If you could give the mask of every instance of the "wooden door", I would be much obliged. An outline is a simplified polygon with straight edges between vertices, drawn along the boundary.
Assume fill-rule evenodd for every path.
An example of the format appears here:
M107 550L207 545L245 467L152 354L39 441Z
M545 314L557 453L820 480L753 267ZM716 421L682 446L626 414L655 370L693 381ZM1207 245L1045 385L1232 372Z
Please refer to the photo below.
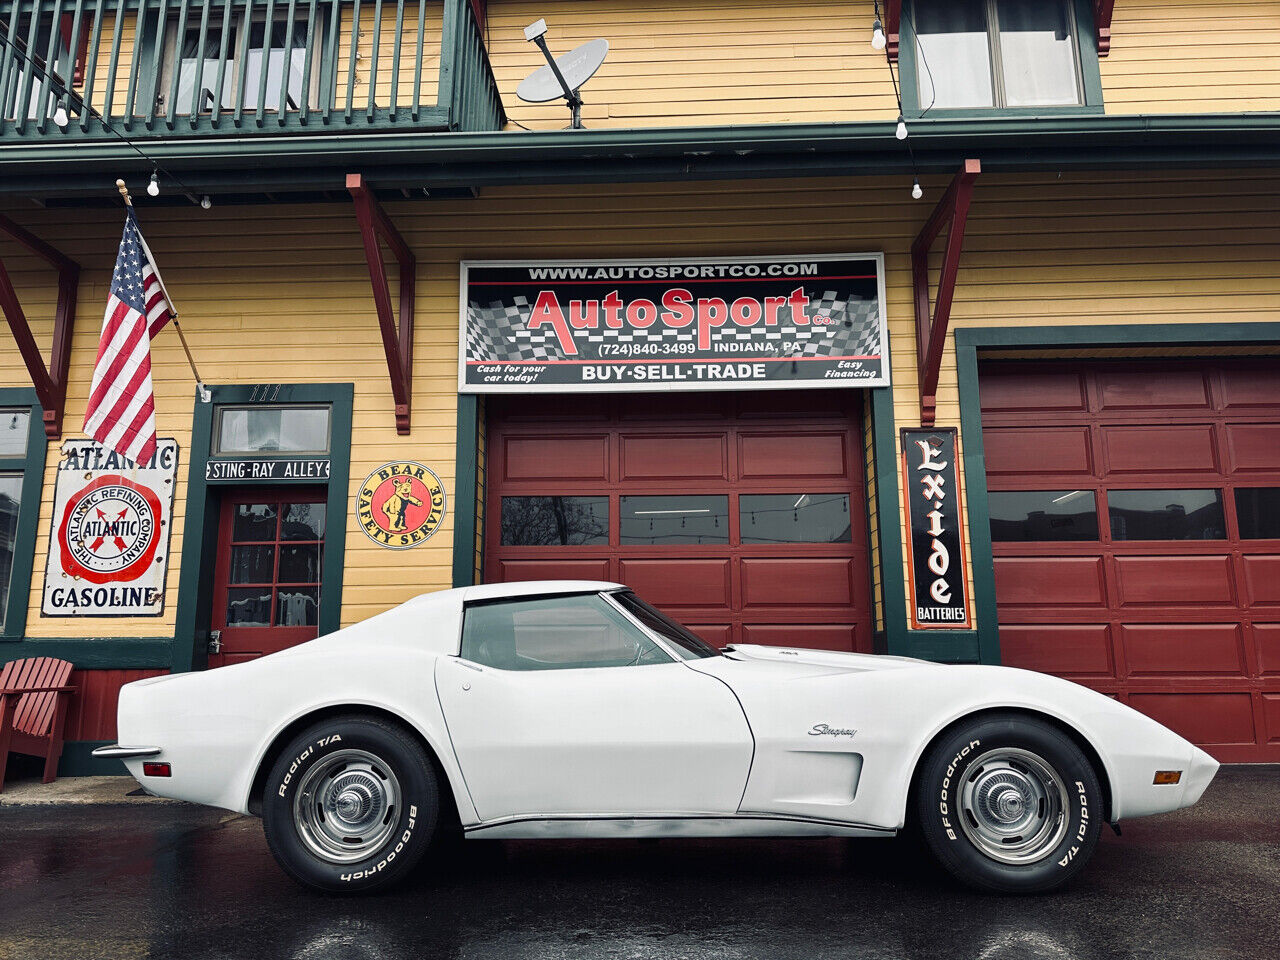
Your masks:
M316 637L326 515L325 487L239 488L224 494L220 516L211 627L219 632L220 652L209 656L210 667L239 662L278 651Z

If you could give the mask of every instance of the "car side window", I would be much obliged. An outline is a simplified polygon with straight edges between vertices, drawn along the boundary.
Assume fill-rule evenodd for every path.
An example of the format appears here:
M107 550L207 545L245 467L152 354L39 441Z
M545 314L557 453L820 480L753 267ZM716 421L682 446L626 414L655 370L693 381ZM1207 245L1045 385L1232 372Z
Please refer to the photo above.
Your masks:
M522 671L634 666L674 662L664 650L600 596L592 594L503 601L468 605L464 613L461 656L476 663L504 670Z

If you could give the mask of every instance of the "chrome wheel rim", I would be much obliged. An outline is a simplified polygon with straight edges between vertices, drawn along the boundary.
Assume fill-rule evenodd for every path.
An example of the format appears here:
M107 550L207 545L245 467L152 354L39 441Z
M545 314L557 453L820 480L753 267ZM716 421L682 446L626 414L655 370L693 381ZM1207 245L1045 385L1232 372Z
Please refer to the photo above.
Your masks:
M960 791L961 826L968 839L986 856L1003 863L1024 864L1040 860L1053 851L1067 834L1069 794L1064 780L1049 763L1035 753L1019 748L999 748L977 756L966 772Z
M314 855L329 862L346 864L366 859L381 847L391 835L399 815L401 792L399 782L391 768L377 756L362 750L344 749L325 757L308 770L295 795L293 814L299 836Z

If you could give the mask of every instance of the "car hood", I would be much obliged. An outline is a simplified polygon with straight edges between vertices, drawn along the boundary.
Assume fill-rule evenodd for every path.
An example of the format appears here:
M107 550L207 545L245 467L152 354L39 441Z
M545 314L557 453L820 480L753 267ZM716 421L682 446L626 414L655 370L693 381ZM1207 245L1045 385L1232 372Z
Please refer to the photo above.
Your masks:
M723 659L750 664L782 674L794 676L808 676L838 673L857 673L914 668L929 668L946 669L943 665L914 658L756 645L735 644L723 649Z

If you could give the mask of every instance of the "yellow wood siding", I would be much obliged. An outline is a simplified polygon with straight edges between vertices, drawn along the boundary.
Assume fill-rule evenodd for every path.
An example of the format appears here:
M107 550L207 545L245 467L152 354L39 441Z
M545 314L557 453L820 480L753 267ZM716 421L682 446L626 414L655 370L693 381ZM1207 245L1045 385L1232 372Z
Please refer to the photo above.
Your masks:
M1106 111L1113 114L1272 111L1280 109L1280 0L1236 0L1226 3L1210 3L1203 0L1149 0L1114 4L1111 53L1100 61Z
M596 36L609 39L611 52L597 75L583 88L586 127L627 127L893 119L897 112L884 55L869 47L871 5L845 2L774 2L770 0L651 1L647 0L576 0L548 5L537 0L491 0L487 31L492 65L510 118L533 128L564 127L568 113L562 101L537 106L516 99L516 85L545 60L537 48L523 39L523 28L538 18L547 18L551 51L559 55Z
M474 511L473 492L454 488L458 279L459 259L793 254L884 250L897 426L919 423L909 245L932 206L910 200L903 177L883 179L504 188L486 191L478 200L388 203L387 210L419 257L412 435L396 436L388 378L354 215L350 205L140 209L143 226L179 307L196 358L210 383L355 382L351 493L374 467L399 456L423 461L440 475L449 493L449 513L434 539L413 550L391 552L368 541L349 513L342 621L350 624L418 593L450 586L453 518L458 510ZM1185 173L985 175L978 181L953 310L953 326L1274 321L1280 308L1280 217L1275 216L1280 175L1262 171ZM166 329L155 345L158 432L179 439L181 456L165 618L135 620L43 619L39 614L57 450L50 450L36 552L28 631L33 636L172 635L184 511L194 388L175 334ZM121 219L118 215L20 207L12 216L84 264L65 424L67 435L78 436ZM55 298L53 274L8 240L0 248L41 344L48 349ZM958 426L959 412L953 344L947 343L937 401L939 426ZM15 348L0 349L0 386L29 384ZM946 178L923 179L929 199L941 195Z

